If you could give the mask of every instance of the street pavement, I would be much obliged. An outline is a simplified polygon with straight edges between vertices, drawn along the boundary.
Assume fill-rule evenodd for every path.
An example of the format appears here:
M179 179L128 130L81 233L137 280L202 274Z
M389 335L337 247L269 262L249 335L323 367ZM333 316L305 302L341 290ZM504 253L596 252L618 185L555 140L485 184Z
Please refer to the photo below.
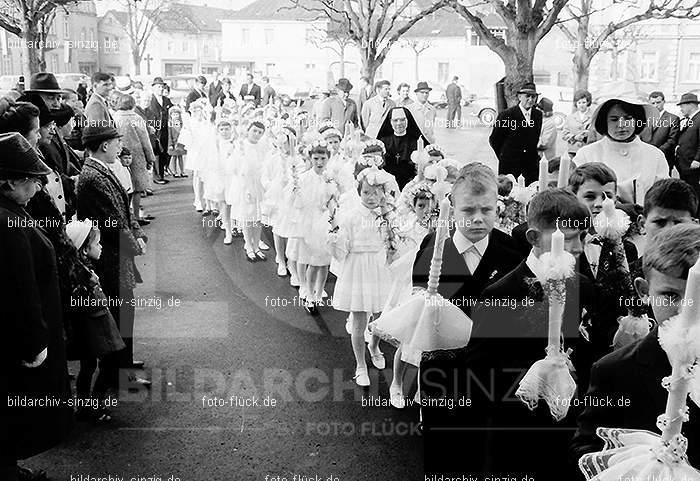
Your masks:
M345 326L345 315L325 305L318 316L309 316L299 305L296 290L276 274L273 250L267 262L247 263L241 238L235 238L231 246L223 246L223 232L208 218L203 219L192 207L191 179L175 179L143 203L156 220L145 229L149 237L148 252L136 260L145 282L136 288L135 358L146 361L145 376L153 380L152 390L133 393L121 390L112 423L96 426L79 422L70 438L59 447L27 461L27 466L45 468L56 481L89 481L109 475L129 481L211 481L324 480L340 481L371 480L423 480L422 439L418 430L418 409L416 405L403 410L365 405L367 400L387 402L394 348L382 343L388 368L380 372L370 367L371 387L363 391L354 384L354 360ZM436 137L449 156L463 162L479 161L496 168L496 159L488 144L489 127L477 126L452 129L437 128ZM334 280L331 276L326 290L332 296ZM77 363L70 363L70 371L77 374ZM267 242L272 245L271 233L265 232Z

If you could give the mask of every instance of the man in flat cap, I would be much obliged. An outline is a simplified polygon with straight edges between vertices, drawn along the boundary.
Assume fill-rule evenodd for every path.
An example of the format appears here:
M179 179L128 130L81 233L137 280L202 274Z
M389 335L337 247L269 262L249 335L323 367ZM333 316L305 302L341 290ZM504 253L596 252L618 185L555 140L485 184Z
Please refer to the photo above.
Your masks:
M29 201L42 187L52 170L42 162L37 152L21 134L13 132L0 135L0 247L0 316L3 326L3 347L0 351L0 389L6 397L0 407L0 480L9 481L46 479L46 474L18 467L17 460L26 459L50 449L65 439L72 424L72 411L67 405L70 394L63 331L62 309L55 251L43 228L25 209ZM28 397L34 399L50 398L63 403L57 407L38 407L14 405L9 401Z
M87 126L83 131L82 141L88 155L80 175L77 186L77 217L81 220L88 218L97 223L101 233L102 255L96 263L96 270L105 294L109 299L120 300L121 307L111 305L110 310L119 328L126 347L125 352L107 362L118 362L120 367L128 369L141 367L142 363L133 363L134 287L142 281L133 258L144 253L147 239L136 220L132 218L129 208L129 199L122 185L112 171L110 165L118 161L118 156L122 149L120 134L114 127ZM132 384L150 385L150 382L139 378L130 371L129 380Z

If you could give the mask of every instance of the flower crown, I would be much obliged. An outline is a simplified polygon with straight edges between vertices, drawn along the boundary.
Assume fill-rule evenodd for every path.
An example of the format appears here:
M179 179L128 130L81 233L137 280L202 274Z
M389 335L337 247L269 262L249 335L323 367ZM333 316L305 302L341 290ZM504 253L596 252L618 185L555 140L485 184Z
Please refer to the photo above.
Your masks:
M342 139L342 135L340 131L337 129L332 127L324 130L321 134L324 139L327 139L334 136L340 138L338 139Z
M425 167L423 175L427 180L443 182L447 178L448 172L446 168L437 164L433 164Z
M405 193L403 197L406 204L409 210L413 209L416 198L421 194L426 198L431 200L435 198L435 195L432 190L430 185L425 182L420 182L409 188Z
M382 156L386 154L386 150L383 142L377 139L371 139L366 142L362 153L363 155L368 154L381 154Z
M307 156L312 154L310 153L316 149L322 149L329 150L328 143L324 140L315 140L309 144L305 149L305 153Z
M365 182L372 186L383 186L385 192L398 191L398 186L394 176L386 171L382 170L375 166L373 166L362 170L357 177L357 183L360 185Z
M429 155L434 152L440 153L444 159L445 155L445 152L443 148L437 144L431 144L425 147L426 152Z

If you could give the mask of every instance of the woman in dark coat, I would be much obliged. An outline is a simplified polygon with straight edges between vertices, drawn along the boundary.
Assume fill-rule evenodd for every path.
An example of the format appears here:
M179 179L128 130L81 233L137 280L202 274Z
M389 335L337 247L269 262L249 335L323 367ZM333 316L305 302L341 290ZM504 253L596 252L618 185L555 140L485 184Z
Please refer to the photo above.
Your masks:
M4 401L0 405L0 479L10 481L22 479L42 479L17 467L17 460L31 457L55 446L66 436L72 423L72 410L67 406L70 393L66 361L58 274L54 249L42 228L37 226L25 209L27 202L40 190L45 177L51 170L41 159L29 142L18 133L0 134L0 221L0 319L3 325L5 345L0 351L0 395ZM44 406L24 407L33 401L40 401Z

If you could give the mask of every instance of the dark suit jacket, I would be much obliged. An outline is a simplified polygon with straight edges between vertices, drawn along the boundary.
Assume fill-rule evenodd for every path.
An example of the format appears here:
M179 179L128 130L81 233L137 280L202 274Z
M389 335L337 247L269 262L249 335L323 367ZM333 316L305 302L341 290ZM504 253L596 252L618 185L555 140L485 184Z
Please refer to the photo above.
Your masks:
M80 220L87 218L98 223L101 234L102 254L100 258L95 264L97 273L103 288L108 295L113 295L121 289L133 289L141 280L133 258L142 253L136 238L146 238L138 224L131 216L128 197L118 179L106 168L92 158L87 158L78 181L77 202L77 215Z
M233 93L229 92L228 93L220 92L213 102L215 107L220 107L224 105L224 102L228 99L235 101L236 99L235 95Z
M211 83L208 88L208 97L212 106L214 107L217 105L216 102L219 96L223 90L221 81L215 83Z
M485 289L481 296L482 300L472 313L474 324L469 345L454 355L455 370L446 372L421 370L421 385L424 398L463 398L471 400L471 406L462 408L422 410L425 427L425 473L442 472L487 475L511 475L520 480L526 474L540 481L561 480L561 471L566 468L566 446L574 431L575 409L571 408L567 417L558 424L553 421L547 407L541 402L536 411L530 411L514 394L522 377L536 360L544 359L547 342L548 303L539 285L524 260L511 272ZM567 283L567 300L562 327L565 347L574 349L572 360L578 374L586 370L585 359L577 359L576 352L582 342L578 334L582 308L589 303L593 293L590 284L585 277L578 275ZM450 446L458 445L465 456L458 457L448 454ZM545 445L548 453L546 463L542 462L541 451ZM449 431L440 431L441 427L463 428Z
M659 119L655 119L655 123L651 131L651 137L648 143L657 147L663 152L669 164L669 168L673 167L675 158L675 150L680 132L679 117L665 110Z
M527 240L526 233L528 229L528 222L524 222L516 226L512 229L511 235L517 250L522 256L524 259L528 256L531 250L532 246Z
M346 101L344 116L345 121L343 125L343 129L348 122L352 123L357 128L359 124L359 113L357 105L354 100L348 98Z
M191 103L192 103L202 98L206 98L205 94L195 89L192 89L188 94L185 100L185 109L188 113Z
M664 413L668 393L661 385L662 378L671 374L671 367L667 355L658 342L658 329L654 329L647 337L633 344L618 350L604 357L592 366L590 386L586 395L589 399L611 399L613 403L628 400L629 404L625 407L592 405L586 407L578 419L578 428L570 446L570 454L572 469L583 454L600 451L604 445L595 432L597 427L610 427L647 430L657 434L656 421L658 416ZM690 421L684 424L682 432L689 442L688 457L691 465L698 466L700 462L700 409L690 400ZM561 479L576 479L572 476L565 476ZM584 479L577 469L579 479Z
M459 106L462 98L462 94L461 89L458 85L454 83L450 83L446 88L445 94L448 102L450 105L454 105Z
M154 96L152 96L150 104L146 111L147 120L155 129L154 137L159 141L159 146L158 151L162 153L167 151L168 142L169 110L173 105L169 98L163 96L163 106L160 105Z
M676 166L681 174L696 174L700 173L700 169L690 169L690 164L694 161L700 161L700 110L689 121L687 126L681 129L678 141L678 147L676 151Z
M521 108L517 105L501 112L498 116L489 139L489 142L499 161L499 174L506 174L510 173L517 177L522 174L528 184L536 180L538 176L538 170L539 154L537 149L542 123L542 112L535 108L531 108L531 123L527 125Z
M75 183L71 177L78 175L80 171L78 156L66 145L64 141L54 134L50 140L40 140L38 144L39 149L44 156L45 162L59 174L64 191L66 206L66 218L70 219L75 212L76 195L75 194Z
M248 84L244 83L241 87L239 94L242 100L247 95L251 95L255 97L255 105L259 107L261 100L261 90L260 86L254 83L249 92L248 88Z

